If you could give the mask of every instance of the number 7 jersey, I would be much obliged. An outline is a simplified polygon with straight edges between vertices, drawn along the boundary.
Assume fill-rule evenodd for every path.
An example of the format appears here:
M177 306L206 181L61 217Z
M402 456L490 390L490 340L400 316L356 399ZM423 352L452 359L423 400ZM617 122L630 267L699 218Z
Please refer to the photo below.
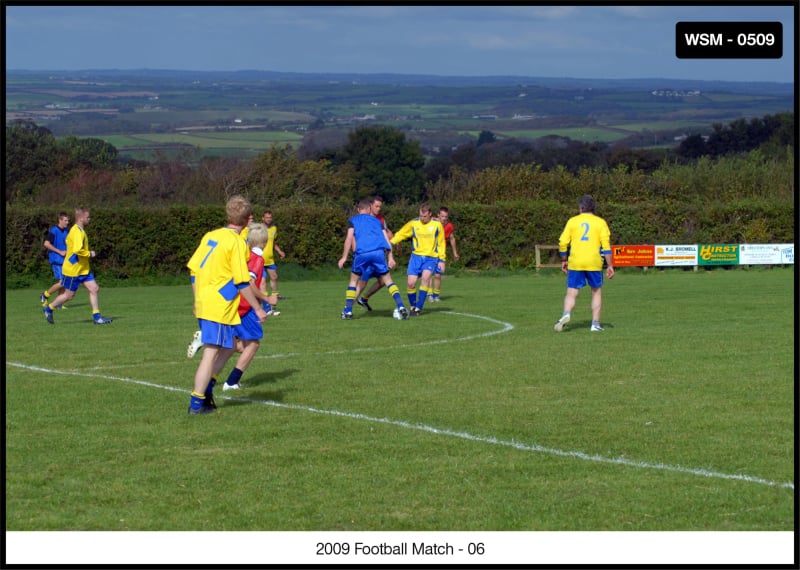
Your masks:
M186 265L194 275L195 291L195 316L199 319L203 319L223 324L235 325L241 322L238 312L239 302L239 290L250 285L250 276L247 263L250 252L246 243L237 231L226 227L209 232L204 235L198 247Z

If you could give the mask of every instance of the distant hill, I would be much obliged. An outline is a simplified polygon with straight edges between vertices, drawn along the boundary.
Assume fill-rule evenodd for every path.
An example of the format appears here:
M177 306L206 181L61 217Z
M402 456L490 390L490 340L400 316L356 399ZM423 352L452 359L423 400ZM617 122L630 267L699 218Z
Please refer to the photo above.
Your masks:
M793 83L699 81L661 78L597 79L507 76L459 76L380 74L302 73L248 70L230 72L150 69L39 70L8 70L5 83L6 123L26 120L49 129L56 136L101 137L121 151L148 160L155 151L183 152L189 147L216 156L253 156L276 144L300 145L303 139L314 139L322 145L318 130L346 132L362 124L380 124L400 129L433 155L477 137L485 129L505 139L539 139L546 136L560 136L583 142L618 143L633 147L675 146L678 137L708 133L715 125L792 111L795 104Z
M113 79L131 78L215 81L284 81L313 84L328 83L356 83L366 85L387 85L449 87L467 87L536 86L554 89L606 89L622 91L681 90L695 90L779 96L794 96L794 84L774 82L742 82L657 78L619 79L517 76L454 76L390 74L297 73L259 70L219 71L202 71L147 69L37 70L12 70L6 70L6 76L43 75L80 77L84 79Z

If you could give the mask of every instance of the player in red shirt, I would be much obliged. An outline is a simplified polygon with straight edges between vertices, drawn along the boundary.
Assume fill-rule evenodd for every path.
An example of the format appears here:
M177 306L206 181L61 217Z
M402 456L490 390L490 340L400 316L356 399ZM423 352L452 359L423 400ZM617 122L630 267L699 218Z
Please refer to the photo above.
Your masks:
M263 337L263 328L257 317L254 309L242 295L238 309L241 323L233 328L236 339L236 349L240 354L223 387L223 391L240 389L239 381L260 347L260 342ZM247 238L250 249L249 259L247 264L250 275L250 287L259 301L265 301L271 304L277 304L277 295L265 295L260 288L264 272L264 266L263 249L268 241L268 229L263 223L250 224Z
M443 226L444 230L445 241L450 244L454 260L459 260L459 256L456 245L456 239L454 233L454 226L449 220L449 209L443 206L439 209L437 218ZM433 278L433 288L428 302L439 302L442 276L442 272L437 266Z

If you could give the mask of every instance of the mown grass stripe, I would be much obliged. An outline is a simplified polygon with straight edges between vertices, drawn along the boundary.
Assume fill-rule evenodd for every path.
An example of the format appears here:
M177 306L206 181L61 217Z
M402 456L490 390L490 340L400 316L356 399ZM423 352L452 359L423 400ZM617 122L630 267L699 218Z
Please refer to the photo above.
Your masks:
M730 474L699 468L691 468L678 465L670 465L662 463L650 463L623 458L613 458L572 450L563 450L513 441L506 441L491 437L482 436L389 418L379 418L357 413L317 408L313 407L240 397L231 397L220 394L215 398L222 400L264 405L286 409L302 411L384 424L482 443L510 447L523 451L573 458L587 461L612 464L642 469L666 471L705 477L740 481L783 488L794 489L793 483L787 482L782 483L744 474ZM133 378L74 371L65 371L7 361L8 365L39 372L72 376L81 376L125 382L182 393L188 392L186 388L163 385Z

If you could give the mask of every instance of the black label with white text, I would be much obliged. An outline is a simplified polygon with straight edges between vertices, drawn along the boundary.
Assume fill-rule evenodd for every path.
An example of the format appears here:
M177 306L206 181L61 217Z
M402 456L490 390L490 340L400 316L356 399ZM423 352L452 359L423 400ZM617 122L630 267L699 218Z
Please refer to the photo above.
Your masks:
M780 59L783 53L782 22L677 22L675 29L675 45L676 57L680 59Z

